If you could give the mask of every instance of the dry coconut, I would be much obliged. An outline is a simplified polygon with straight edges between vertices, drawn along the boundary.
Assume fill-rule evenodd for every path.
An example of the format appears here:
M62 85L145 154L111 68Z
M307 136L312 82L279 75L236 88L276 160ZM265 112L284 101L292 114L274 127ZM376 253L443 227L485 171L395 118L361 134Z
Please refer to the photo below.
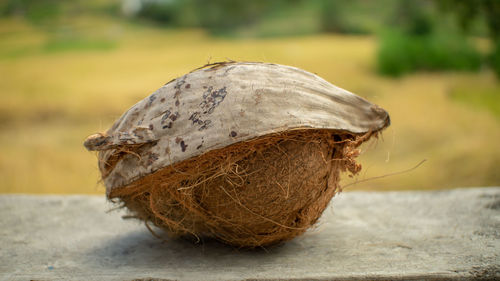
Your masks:
M303 233L317 221L333 196L340 191L339 180L341 172L358 173L362 167L354 161L358 153L357 147L389 125L389 117L386 111L362 98L329 83L316 75L294 67L265 63L241 62L225 62L206 65L168 83L130 109L105 133L92 135L85 142L86 149L99 151L99 166L109 199L122 204L137 218L154 224L174 236L200 238L209 237L240 247L252 247L267 246L291 239Z

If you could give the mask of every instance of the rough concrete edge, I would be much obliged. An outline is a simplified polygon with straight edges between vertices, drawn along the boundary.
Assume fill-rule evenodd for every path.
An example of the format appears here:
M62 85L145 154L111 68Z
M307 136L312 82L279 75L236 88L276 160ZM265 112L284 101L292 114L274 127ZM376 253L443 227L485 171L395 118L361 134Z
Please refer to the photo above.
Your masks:
M412 280L444 281L449 280L457 281L468 280L476 280L489 281L500 280L500 266L488 266L484 268L473 268L468 271L442 272L438 272L422 274L414 274L393 276L387 275L378 275L374 274L368 275L359 275L347 277L334 276L326 277L319 277L285 278L257 278L235 279L231 279L234 281L282 281L286 280L293 281L335 281L374 280L374 281L391 280L397 281ZM137 281L173 281L177 279L150 278L138 278L130 280Z
M351 190L347 189L342 191L342 194L361 193L424 193L439 192L472 191L487 191L500 190L500 186L473 186L469 187L458 187L437 189L433 189L415 190L411 189L407 190ZM86 194L82 193L70 194L43 193L38 194L26 193L0 193L0 197L43 197L50 198L73 197L73 198L80 197L84 197L105 198L104 190L102 194Z
M439 281L446 281L451 280L456 281L475 280L490 281L499 280L500 275L487 275L459 274L428 273L429 274L417 275L402 275L398 276L380 275L353 276L349 277L319 277L285 278L257 278L237 279L233 279L233 281L282 281L286 280L293 281L352 281L356 280L369 281L367 280L379 281L392 280L397 281L416 280ZM131 279L131 281L174 281L177 279L149 278L142 278L138 279Z
M480 267L475 267L468 269L456 271L428 273L424 274L413 274L392 276L386 275L357 275L348 277L334 276L291 278L258 278L224 279L222 280L247 281L270 281L285 280L300 281L311 280L316 281L337 280L341 281L360 280L434 280L438 281L445 280L500 280L500 266L494 265ZM496 192L500 191L500 187L495 186L489 187L462 187L446 189L420 190L379 191L349 191L346 193L421 193L444 192L458 192L462 191L469 192ZM14 198L18 197L33 198L41 197L55 199L60 199L64 197L75 198L87 197L95 199L99 198L108 203L111 203L105 199L104 195L96 194L33 194L12 193L8 194L0 194L0 199ZM153 281L169 281L178 279L170 279L150 277L141 277L137 278L131 277L131 279L124 279L122 280ZM48 280L64 280L68 278L55 278L52 276ZM82 275L76 278L86 279L87 276ZM105 275L95 277L109 278L111 276ZM35 280L46 280L45 277L32 279ZM9 277L12 278L16 279L14 275ZM6 280L10 280L8 276Z

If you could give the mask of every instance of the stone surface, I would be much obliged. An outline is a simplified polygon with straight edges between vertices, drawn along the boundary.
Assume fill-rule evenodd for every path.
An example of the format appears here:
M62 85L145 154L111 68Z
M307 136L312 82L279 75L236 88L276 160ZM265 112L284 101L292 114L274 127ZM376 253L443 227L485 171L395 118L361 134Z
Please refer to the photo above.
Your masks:
M234 249L213 241L195 244L186 241L160 240L152 236L140 222L133 220L122 220L123 210L106 212L114 207L101 196L56 196L0 195L0 280L59 279L82 280L125 280L153 278L171 280L267 280L287 279L302 280L405 279L453 280L471 279L500 279L500 187L423 192L349 192L338 195L324 215L317 228L290 242L273 248L249 251Z

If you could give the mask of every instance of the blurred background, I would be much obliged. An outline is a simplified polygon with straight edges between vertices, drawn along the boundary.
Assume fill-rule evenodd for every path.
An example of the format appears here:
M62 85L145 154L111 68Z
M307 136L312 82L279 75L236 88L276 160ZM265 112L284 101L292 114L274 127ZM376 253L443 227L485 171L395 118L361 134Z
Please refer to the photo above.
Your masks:
M89 134L105 130L130 107L172 79L206 63L225 60L262 61L295 66L316 73L330 82L377 103L390 112L392 124L379 139L364 145L359 159L364 168L358 178L344 178L343 184L405 170L427 158L426 163L411 172L352 185L347 190L378 190L435 189L500 185L500 1L494 0L308 0L110 0L0 0L0 193L104 193L104 188L99 181L96 154L86 151L81 143Z

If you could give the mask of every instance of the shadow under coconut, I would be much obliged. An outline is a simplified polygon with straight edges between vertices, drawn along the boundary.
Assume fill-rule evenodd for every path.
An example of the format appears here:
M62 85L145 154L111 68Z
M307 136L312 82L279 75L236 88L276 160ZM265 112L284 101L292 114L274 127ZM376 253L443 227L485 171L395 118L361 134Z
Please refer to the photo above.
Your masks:
M142 269L162 267L189 268L194 266L198 268L203 267L213 271L224 268L248 267L250 260L259 264L274 263L283 256L300 254L301 250L310 249L310 247L304 247L302 238L265 248L239 249L210 238L201 240L196 243L187 239L176 239L163 236L160 240L145 229L131 231L102 242L102 246L93 248L85 255L90 263L94 263L98 267L132 267L138 270ZM159 235L161 230L157 230Z

